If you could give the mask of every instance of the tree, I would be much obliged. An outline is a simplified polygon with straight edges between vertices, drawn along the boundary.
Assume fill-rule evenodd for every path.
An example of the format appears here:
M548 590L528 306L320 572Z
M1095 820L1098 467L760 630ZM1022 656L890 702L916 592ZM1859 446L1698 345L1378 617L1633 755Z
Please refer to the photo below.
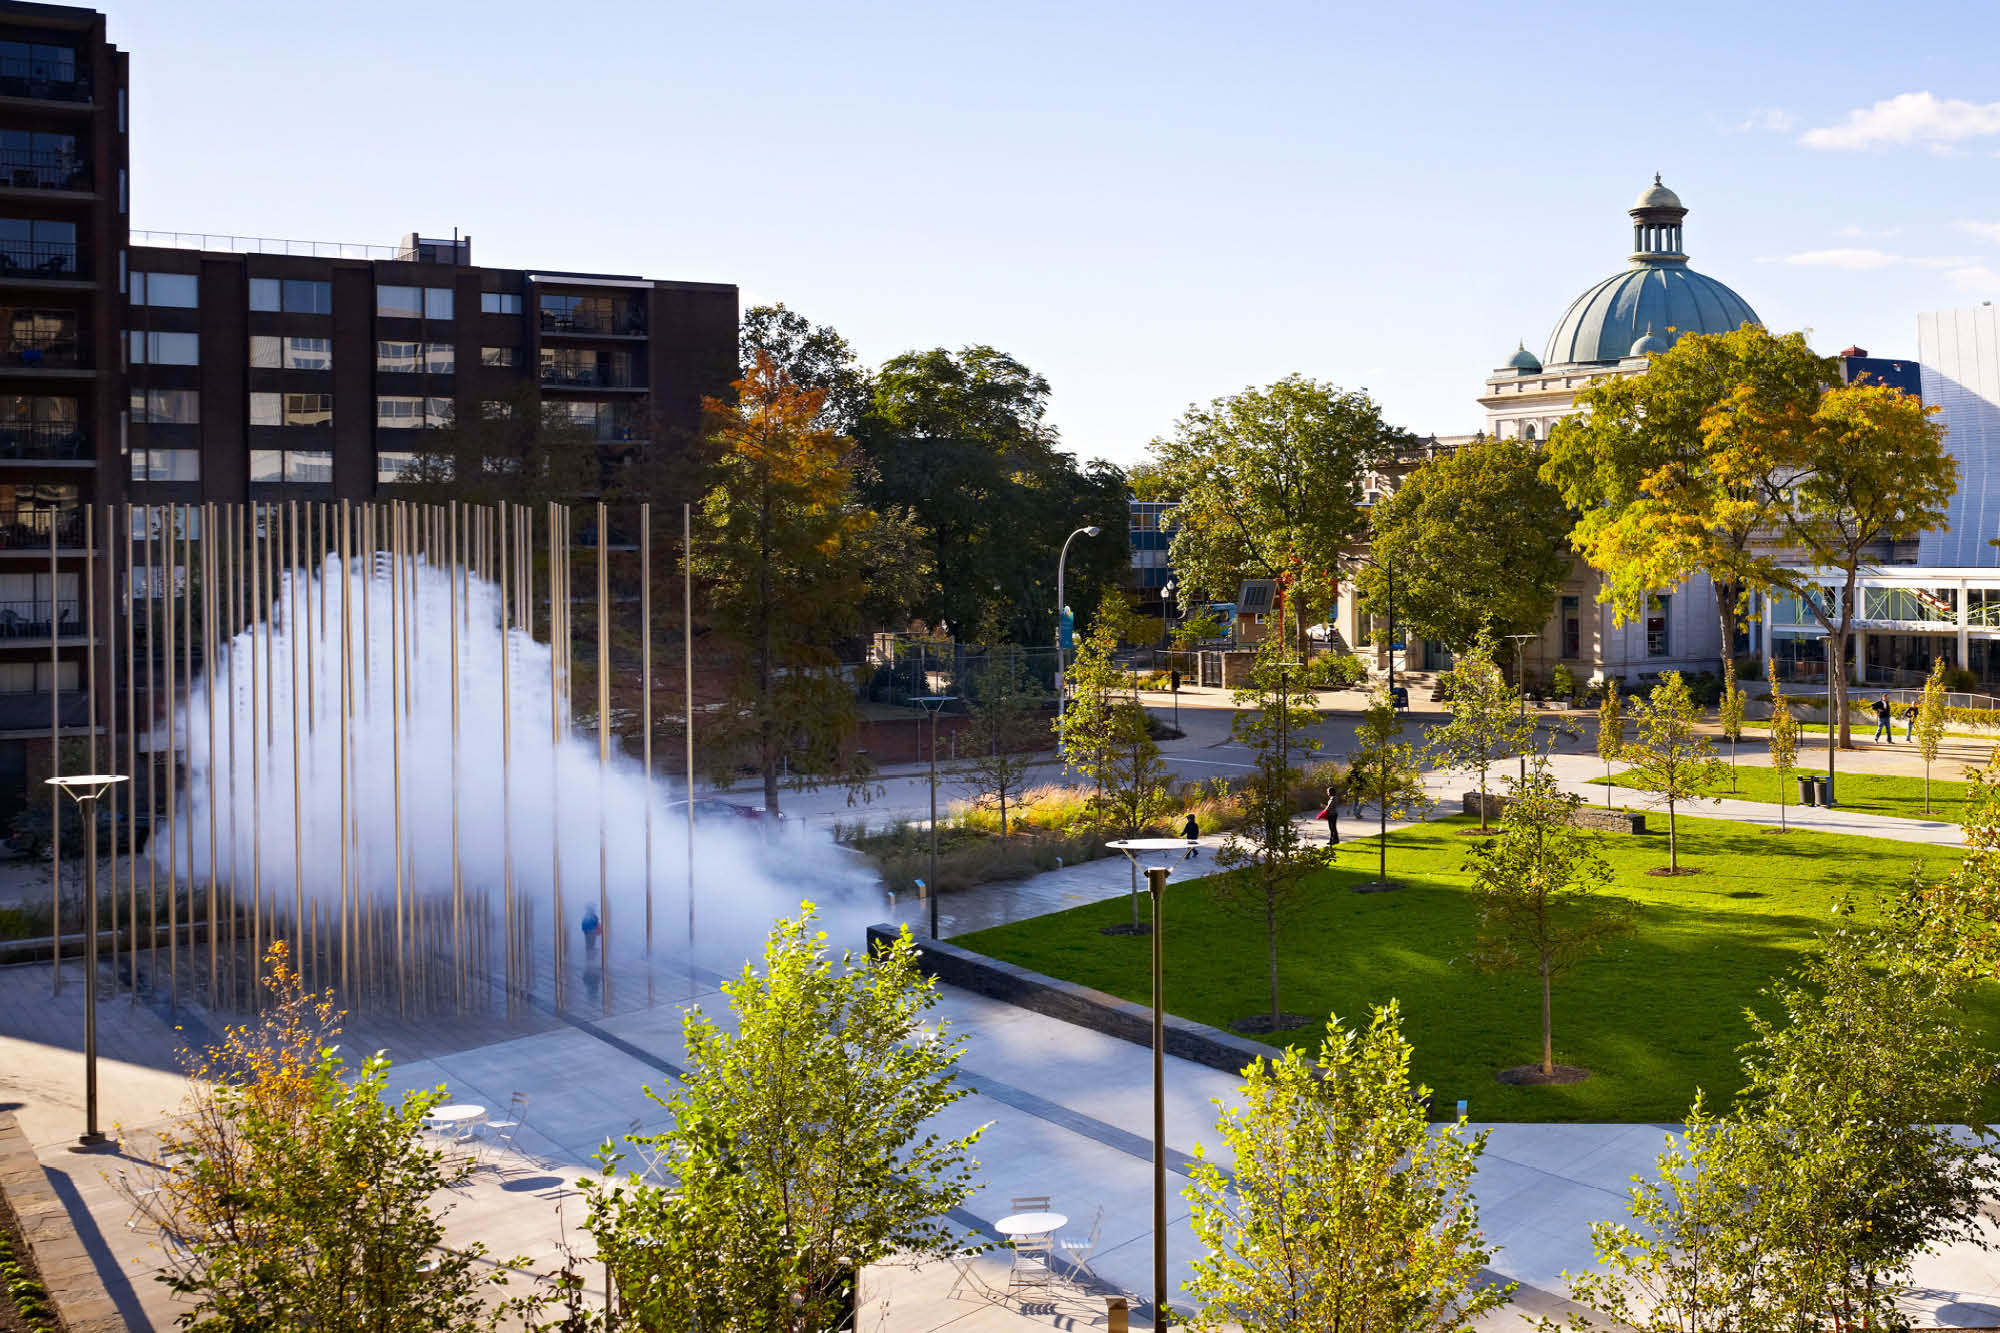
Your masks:
M712 489L704 496L694 571L707 588L709 622L733 655L728 704L717 728L722 743L712 749L720 778L729 776L741 745L762 781L765 806L777 811L781 769L789 770L792 786L865 779L865 767L850 750L858 719L854 688L840 671L841 642L863 627L864 609L883 588L906 585L913 569L902 518L874 513L858 500L852 443L817 424L825 395L793 384L767 354L760 354L732 405L708 402L718 452Z
M677 1183L669 1190L633 1178L587 1181L588 1229L613 1277L624 1318L635 1326L670 1333L722 1328L797 1333L836 1327L857 1271L892 1254L940 1257L961 1243L945 1216L973 1193L969 1152L982 1131L950 1138L927 1123L969 1093L954 1074L964 1040L927 1015L937 1001L935 981L922 977L908 930L868 958L829 955L810 902L795 917L776 922L766 946L762 976L750 965L722 987L735 1017L733 1032L694 1008L682 1017L688 1067L666 1096L645 1089L671 1116L668 1129L629 1141L654 1149ZM617 1153L606 1153L605 1176L615 1172Z
M1495 970L1528 967L1538 976L1542 1027L1541 1075L1548 1080L1556 1077L1552 1040L1552 982L1556 975L1600 946L1607 937L1630 930L1630 902L1598 895L1612 873L1599 848L1602 836L1575 825L1582 798L1561 791L1544 758L1540 758L1524 782L1517 782L1503 815L1499 838L1473 851L1467 862L1478 897L1479 924L1474 958L1481 966Z
M1223 636L1227 631L1227 627L1212 608L1204 606L1186 616L1173 630L1172 639L1176 648L1186 652L1199 644Z
M1503 635L1538 632L1547 622L1573 561L1565 547L1574 520L1558 489L1539 475L1543 456L1533 442L1498 438L1478 441L1422 463L1394 493L1373 509L1372 565L1361 566L1356 585L1366 609L1380 612L1388 604L1385 568L1395 573L1395 613L1400 627L1459 650L1472 643L1483 627Z
M1731 745L1729 758L1731 791L1737 790L1736 756L1737 746L1743 731L1747 699L1739 684L1733 655L1724 655L1724 688L1719 702L1718 717L1720 729Z
M1696 733L1698 713L1680 672L1665 672L1650 696L1636 705L1637 738L1624 752L1641 786L1655 793L1668 812L1670 863L1664 874L1694 873L1678 865L1676 817L1677 805L1698 798L1706 787L1720 780L1724 766L1707 737Z
M1915 725L1917 744L1925 765L1924 809L1926 814L1930 813L1930 781L1931 767L1938 755L1946 724L1946 693L1944 677L1948 664L1943 655L1935 658L1920 697Z
M1773 709L1770 721L1768 746L1772 767L1777 779L1781 820L1780 833L1786 828L1786 794L1790 776L1796 766L1799 727L1788 701L1779 689L1773 688Z
M1432 805L1413 746L1395 739L1403 733L1403 722L1385 685L1373 692L1356 729L1356 748L1351 757L1351 782L1356 798L1377 802L1380 826L1378 879L1363 888L1380 891L1401 887L1387 880L1388 819L1418 817Z
M1046 733L1042 731L1043 692L1029 679L1017 649L993 648L987 664L970 678L972 696L967 709L967 725L961 733L969 752L956 771L957 779L972 789L979 804L991 799L999 809L1001 837L1008 836L1009 799L1017 796L1036 762L1035 748Z
M1153 454L1170 490L1178 495L1170 557L1179 578L1181 605L1188 609L1219 594L1233 595L1243 579L1273 579L1279 584L1279 616L1292 627L1300 656L1307 655L1306 628L1318 618L1304 607L1322 609L1333 600L1339 555L1364 535L1366 510L1361 506L1363 474L1412 440L1408 433L1383 422L1379 407L1367 396L1293 374L1265 388L1249 388L1231 397L1187 409L1171 438L1153 441Z
M1332 864L1332 848L1308 843L1296 821L1294 793L1301 776L1293 756L1318 752L1321 742L1307 730L1319 719L1315 696L1304 684L1304 667L1284 661L1288 646L1269 638L1259 648L1247 688L1237 689L1230 736L1250 750L1255 767L1239 788L1246 818L1242 828L1232 831L1217 854L1218 865L1227 873L1211 878L1212 890L1224 905L1259 918L1266 934L1270 1014L1237 1020L1232 1026L1241 1032L1278 1032L1302 1026L1308 1019L1282 1011L1279 1001L1278 933L1281 918L1298 904L1309 877Z
M1409 1082L1410 1047L1401 1035L1398 1007L1391 1000L1358 1035L1331 1018L1316 1062L1294 1047L1248 1066L1240 1107L1222 1106L1217 1130L1233 1156L1233 1172L1224 1173L1198 1142L1187 1196L1199 1249L1186 1290L1196 1304L1188 1325L1194 1330L1287 1333L1307 1329L1379 1329L1389 1333L1468 1333L1474 1321L1506 1304L1515 1288L1479 1280L1494 1251L1481 1234L1471 1184L1487 1133L1468 1134L1462 1120L1433 1134L1424 1111L1431 1090Z
M1748 589L1773 587L1780 561L1765 539L1772 521L1765 498L1732 470L1719 464L1708 429L1711 414L1739 388L1749 387L1763 403L1808 403L1839 380L1833 359L1815 356L1800 333L1774 337L1759 326L1748 326L1725 334L1682 334L1669 351L1651 359L1645 374L1609 377L1577 395L1578 412L1559 423L1548 440L1544 475L1559 487L1568 506L1580 516L1571 538L1574 548L1604 577L1598 593L1620 623L1642 614L1648 598L1706 571L1716 589L1720 656L1730 657L1735 616Z
M1616 677L1607 677L1603 696L1598 712L1597 753L1606 765L1606 807L1611 808L1611 794L1614 789L1611 780L1611 766L1622 757L1625 751L1624 728L1624 714Z
M1118 613L1105 614L1108 602L1093 624L1067 675L1074 694L1059 726L1059 744L1065 764L1084 773L1093 783L1091 809L1100 826L1116 829L1122 837L1137 837L1164 812L1169 773L1151 736L1147 715L1135 698L1127 697L1131 678L1114 661L1121 626ZM1140 933L1136 863L1132 872L1130 931Z
M431 1204L439 1192L464 1182L473 1167L426 1144L425 1116L446 1097L444 1087L390 1096L387 1055L377 1053L350 1072L333 1041L340 1032L331 997L307 993L280 942L271 946L265 964L269 1006L258 1022L230 1027L221 1041L189 1059L190 1091L181 1112L162 1132L158 1175L120 1180L138 1215L172 1241L160 1279L190 1306L178 1321L206 1333L307 1328L379 1333L495 1329L527 1307L519 1300L484 1301L521 1268L519 1259L492 1267L483 1245L446 1245L443 1217Z
M1476 769L1480 799L1480 833L1488 832L1488 773L1496 758L1526 748L1532 741L1535 725L1519 713L1518 698L1494 660L1494 644L1489 627L1481 623L1469 647L1457 655L1450 671L1443 678L1445 697L1451 711L1449 721L1426 729L1426 741L1447 767Z
M1945 446L1936 408L1889 386L1859 382L1828 389L1810 400L1763 394L1757 384L1740 384L1706 419L1704 430L1718 471L1735 487L1753 496L1778 541L1791 548L1792 562L1766 568L1765 583L1796 598L1825 630L1829 692L1829 768L1836 743L1851 749L1845 657L1859 598L1858 575L1884 541L1942 526L1958 480L1957 462ZM1839 580L1836 588L1819 582L1822 569Z
M848 341L830 326L818 325L780 303L748 307L742 314L739 331L740 373L747 375L756 365L759 353L766 354L791 381L802 389L822 391L824 397L816 424L839 435L854 436L870 405L873 385L867 371L860 366Z
M875 376L874 393L856 438L872 464L865 491L876 506L908 509L927 533L930 575L913 612L959 638L983 623L994 608L1003 612L1010 639L1024 643L1053 643L1060 608L1055 605L1056 567L1061 546L1073 530L1094 525L1103 529L1099 538L1079 538L1069 551L1065 592L1078 611L1077 624L1091 621L1101 594L1119 587L1129 569L1129 494L1122 470L1100 460L1079 466L1047 420L1048 380L1006 353L984 345L953 351L941 348L906 353L883 364Z

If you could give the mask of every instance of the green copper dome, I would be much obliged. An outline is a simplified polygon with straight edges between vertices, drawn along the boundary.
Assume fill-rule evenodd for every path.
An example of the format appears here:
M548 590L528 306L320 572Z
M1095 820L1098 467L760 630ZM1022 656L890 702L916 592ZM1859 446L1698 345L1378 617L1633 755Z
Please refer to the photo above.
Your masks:
M1506 368L1520 370L1526 372L1535 372L1541 369L1542 365L1532 352L1528 351L1522 342L1514 354L1511 354L1505 364Z
M1635 238L1631 267L1592 286L1574 301L1553 331L1541 362L1547 366L1581 363L1613 363L1633 354L1653 354L1671 345L1683 332L1720 333L1759 321L1755 311L1729 287L1689 268L1682 247L1682 220L1688 209L1657 178L1630 210ZM1640 353L1635 345L1647 339L1648 352Z

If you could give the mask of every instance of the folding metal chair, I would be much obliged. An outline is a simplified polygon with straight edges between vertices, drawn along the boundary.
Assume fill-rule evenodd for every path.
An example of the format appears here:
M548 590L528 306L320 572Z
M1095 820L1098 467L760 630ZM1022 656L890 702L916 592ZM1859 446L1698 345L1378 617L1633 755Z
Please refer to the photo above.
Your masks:
M1075 1267L1096 1276L1089 1263L1090 1258L1100 1244L1105 1207L1099 1204L1086 1238L1082 1240L1059 1239L1059 1247L1066 1260Z

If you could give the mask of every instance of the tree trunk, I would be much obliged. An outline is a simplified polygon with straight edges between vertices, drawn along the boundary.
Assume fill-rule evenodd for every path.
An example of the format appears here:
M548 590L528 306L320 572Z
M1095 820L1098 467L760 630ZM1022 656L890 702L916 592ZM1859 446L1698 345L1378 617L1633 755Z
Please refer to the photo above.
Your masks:
M1272 1026L1275 1032L1280 1021L1278 961L1275 903L1275 893L1267 884L1265 895L1265 911L1267 935L1267 947Z
M779 813L778 782L778 738L772 697L774 673L771 644L772 592L771 579L771 545L772 509L771 485L767 466L762 482L762 503L760 507L758 592L759 606L757 661L759 699L763 713L760 723L760 746L765 808L774 819Z
M1670 871L1677 871L1678 867L1677 858L1676 813L1675 802L1670 793L1668 801L1669 829Z
M1483 834L1488 831L1487 820L1487 772L1486 767L1482 765L1480 772L1480 830Z
M1544 953L1541 959L1542 1025L1543 1050L1542 1057L1542 1071L1545 1076L1553 1076L1552 1037L1551 968L1549 957Z
M1719 675L1727 679L1733 655L1734 607L1737 599L1735 585L1714 582L1713 587L1716 598L1720 635L1719 644Z

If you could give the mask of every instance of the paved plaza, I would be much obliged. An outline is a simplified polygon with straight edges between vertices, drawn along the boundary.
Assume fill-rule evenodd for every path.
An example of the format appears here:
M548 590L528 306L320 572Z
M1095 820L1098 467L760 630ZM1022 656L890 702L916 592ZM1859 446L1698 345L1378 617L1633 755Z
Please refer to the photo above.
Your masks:
M970 1232L987 1232L1015 1195L1049 1195L1080 1237L1103 1208L1102 1241L1088 1268L1048 1291L1009 1293L1005 1255L987 1255L964 1283L949 1266L883 1267L866 1275L863 1329L1103 1328L1106 1293L1130 1293L1137 1328L1151 1317L1151 1058L1148 1049L948 987L937 1011L968 1038L961 1074L975 1091L939 1118L947 1133L989 1125L977 1150L979 1190L952 1220ZM716 972L755 950L755 934L712 940L699 970L664 960L643 986L621 976L616 1005L540 1006L518 1015L408 1022L366 1013L348 1024L347 1051L390 1050L398 1088L446 1085L454 1099L501 1110L516 1092L529 1097L528 1125L513 1153L497 1153L452 1203L451 1234L551 1268L567 1248L589 1255L576 1182L605 1138L660 1125L663 1114L641 1089L673 1079L685 1057L679 1026L686 1004L726 1014ZM121 1156L77 1156L65 1150L80 1128L82 969L71 961L56 995L47 963L0 969L0 1103L18 1116L133 1328L169 1327L177 1310L152 1275L159 1255L113 1184L118 1171L145 1172L152 1130L168 1116L183 1091L171 1052L180 1040L211 1037L227 1017L123 992L100 1007L104 1119L123 1128ZM1517 1327L1522 1315L1562 1310L1563 1272L1590 1265L1588 1222L1621 1214L1626 1180L1651 1168L1669 1125L1493 1125L1476 1185L1485 1231L1498 1248L1497 1273L1522 1284L1517 1309L1490 1322ZM1129 892L1131 872L1122 860L1104 860L951 896L940 905L947 935ZM1178 1292L1194 1248L1179 1190L1196 1142L1214 1144L1215 1101L1234 1097L1234 1077L1173 1058L1167 1071L1171 1282ZM1927 1257L1917 1268L1919 1321L1960 1327L2000 1324L2000 1253L1967 1248ZM1959 831L1949 824L1795 808L1793 824L1895 840L1953 844ZM1237 763L1210 715L1192 725L1182 756ZM867 901L841 903L831 918L837 944L862 946L852 922L887 911ZM1557 757L1564 782L1601 800L1602 789L1584 786L1602 767L1588 751ZM1729 801L1698 808L1701 816L1773 822L1772 807ZM922 905L905 900L893 912L921 931ZM1464 784L1452 774L1432 775L1435 790L1456 793ZM1867 752L1840 761L1852 771L1880 761Z

